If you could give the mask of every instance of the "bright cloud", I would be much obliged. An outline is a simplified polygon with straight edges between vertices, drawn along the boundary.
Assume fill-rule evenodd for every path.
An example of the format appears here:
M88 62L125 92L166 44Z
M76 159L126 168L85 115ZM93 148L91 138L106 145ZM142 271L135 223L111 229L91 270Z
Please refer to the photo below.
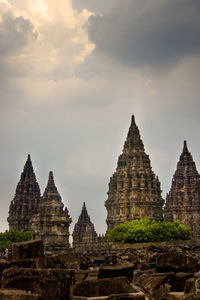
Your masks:
M85 9L82 12L78 13L72 8L71 1L60 1L58 6L55 1L48 0L26 1L13 1L12 0L0 4L3 7L1 15L1 28L0 32L1 46L1 50L0 54L9 57L7 63L19 69L24 69L35 76L45 76L53 79L64 78L73 74L77 65L83 62L93 49L94 47L92 43L88 42L88 36L84 25L87 21L91 13Z

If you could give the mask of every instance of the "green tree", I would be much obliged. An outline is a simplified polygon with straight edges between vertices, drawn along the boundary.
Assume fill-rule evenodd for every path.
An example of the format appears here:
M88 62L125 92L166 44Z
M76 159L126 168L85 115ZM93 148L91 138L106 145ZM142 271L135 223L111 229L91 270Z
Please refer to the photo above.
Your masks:
M138 220L134 220L130 222L126 222L116 227L109 231L106 235L109 240L116 243L134 243L155 242L171 241L182 240L186 240L191 239L191 230L182 224L178 220L173 222L165 222L152 220L148 217L143 219Z
M15 229L12 229L8 230L4 231L6 232L0 233L0 252L3 252L5 249L10 247L12 243L21 242L31 240L31 231L19 231Z

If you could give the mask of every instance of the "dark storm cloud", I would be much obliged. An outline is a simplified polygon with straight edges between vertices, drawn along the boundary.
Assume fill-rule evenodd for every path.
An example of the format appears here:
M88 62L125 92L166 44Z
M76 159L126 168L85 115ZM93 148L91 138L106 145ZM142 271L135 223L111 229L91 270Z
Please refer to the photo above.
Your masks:
M98 15L90 17L89 33L91 41L97 45L94 54L102 53L113 58L122 63L130 64L134 66L154 66L154 67L170 65L179 61L181 57L189 55L198 54L200 51L200 1L198 0L141 0L116 0L113 4L112 10L107 14L103 16Z
M29 20L23 18L22 16L18 17L14 17L11 13L7 13L2 16L2 20L0 24L0 59L5 57L6 56L14 55L18 54L21 49L26 45L30 37L32 39L37 39L37 35L34 31L34 30L33 26Z

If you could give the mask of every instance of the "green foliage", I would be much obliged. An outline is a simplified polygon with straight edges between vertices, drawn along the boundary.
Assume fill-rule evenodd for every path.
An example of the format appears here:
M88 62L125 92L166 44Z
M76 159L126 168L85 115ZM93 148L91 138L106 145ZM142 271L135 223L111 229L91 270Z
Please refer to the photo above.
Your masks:
M12 243L19 242L21 242L31 240L31 231L19 231L15 229L12 229L8 230L4 231L6 232L0 233L0 252L3 252L5 249L10 247Z
M143 219L138 220L134 220L130 222L126 221L125 223L118 226L109 231L106 235L109 240L113 242L125 244L126 243L135 243L156 242L171 241L182 240L186 240L191 239L190 229L185 226L181 224L179 220L172 222L165 222L152 220L148 217Z

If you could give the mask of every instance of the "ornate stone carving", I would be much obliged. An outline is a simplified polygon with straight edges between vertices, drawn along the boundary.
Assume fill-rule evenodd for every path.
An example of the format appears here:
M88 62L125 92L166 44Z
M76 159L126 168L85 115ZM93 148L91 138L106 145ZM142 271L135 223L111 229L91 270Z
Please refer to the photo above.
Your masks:
M69 240L69 226L72 221L68 213L67 208L63 209L64 205L55 185L53 176L53 172L49 172L49 176L48 183L42 198L41 199L38 210L38 214L32 218L32 223L33 239L42 239L44 245L45 253L51 253L62 252L70 247Z
M30 221L33 215L37 213L38 206L40 199L40 189L35 176L30 156L29 154L26 162L19 182L17 185L16 192L14 198L11 202L9 209L8 223L10 228L15 228L18 230L31 230L31 225Z
M179 162L177 163L177 167L173 177L172 182L171 188L166 198L166 204L164 210L164 219L171 222L175 220L179 220L185 225L191 228L191 232L193 236L200 236L200 176L197 170L191 154L188 150L186 141L184 141L184 145L183 150L180 156Z
M124 146L123 153L119 156L116 170L110 179L108 195L108 199L104 202L107 210L107 221L108 230L126 221L142 218L148 216L159 221L163 219L163 214L162 207L164 202L161 196L160 182L152 170L149 157L145 152L143 143L140 137L140 135L137 125L136 127L134 116L132 116L132 120Z
M75 247L81 243L85 242L86 243L91 242L97 239L97 234L94 227L93 223L91 221L86 208L85 201L83 204L82 210L77 223L75 225L73 233L73 246Z

